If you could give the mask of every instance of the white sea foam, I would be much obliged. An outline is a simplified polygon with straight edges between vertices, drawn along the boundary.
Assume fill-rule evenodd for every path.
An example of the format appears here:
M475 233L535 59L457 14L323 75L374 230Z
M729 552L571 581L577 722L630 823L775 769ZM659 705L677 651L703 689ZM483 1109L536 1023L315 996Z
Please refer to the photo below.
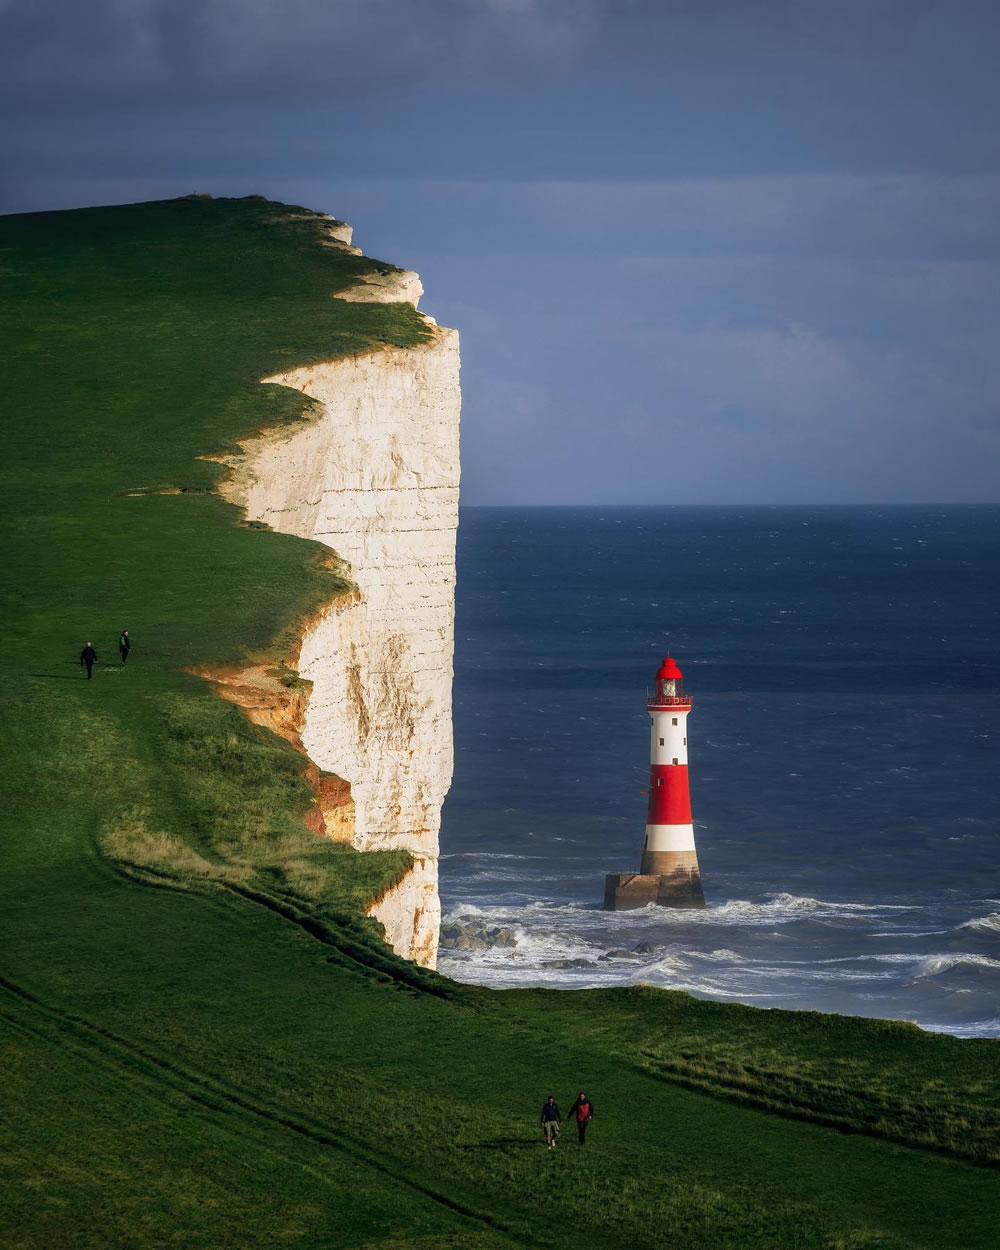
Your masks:
M918 963L922 960L923 956L917 954L895 953L867 954L857 953L848 955L817 960L785 960L780 962L789 966L803 966L807 967L871 962L891 964Z
M781 893L768 896L764 903L736 899L708 907L703 911L666 908L652 904L631 911L610 913L593 904L555 902L542 899L522 904L497 902L488 907L461 901L444 916L444 923L459 923L464 919L475 917L494 925L526 924L534 927L541 923L550 929L572 929L582 933L613 928L624 938L650 928L662 929L677 928L685 929L717 926L756 927L807 920L842 921L865 919L877 922L879 915L893 916L918 909L912 905L891 903L869 904L822 900L806 896Z
M543 933L516 928L514 932L517 942L513 954L537 965L551 960L564 959L588 959L596 961L599 955L604 953L603 949L571 934L561 934ZM494 948L498 954L502 954L503 948Z
M743 956L732 950L722 948L708 952L693 951L689 953L695 958L707 959L735 963L745 962Z
M754 902L736 899L696 912L659 908L652 905L642 911L653 911L662 922L705 924L732 923L744 925L772 924L783 921L807 919L849 919L916 910L912 905L887 903L869 904L824 900L787 893L768 895L766 902Z
M983 1038L996 1039L1000 1034L1000 1016L989 1020L957 1024L923 1022L920 1027L928 1031L942 1033L964 1038Z
M1000 913L994 912L982 917L977 917L963 923L960 927L972 929L976 931L992 934L1000 934Z
M1000 970L1000 960L990 958L986 956L965 953L954 955L933 955L922 960L916 974L919 977L932 977L962 966Z
M649 907L621 913L607 913L593 903L564 903L548 899L465 902L451 908L445 923L469 921L510 930L517 945L469 952L442 951L440 968L456 979L498 987L546 986L564 989L646 984L720 1001L740 1001L757 1005L864 1011L864 1004L882 1004L871 1014L911 1014L914 1007L902 1008L907 986L922 985L955 994L963 972L978 972L990 980L1000 969L1000 960L972 953L932 953L906 949L911 939L959 932L959 928L899 930L898 926L926 909L916 904L844 902L785 892L769 895L762 901L732 899L701 912ZM965 1021L928 1027L967 1036L994 1036L997 1028L987 1023ZM960 927L992 935L1000 930L1000 912L977 917ZM816 923L840 930L839 950L832 952ZM875 953L867 943L877 937L901 943ZM725 942L712 942L712 934L725 935ZM578 961L582 966L555 966Z
M896 940L906 938L939 936L953 931L949 929L915 930L899 930L895 929L889 932L874 932L867 935L872 938Z
M552 857L538 855L509 853L475 851L477 852L459 852L443 854L439 857L443 860L457 858L464 860L484 859L489 860L538 860Z
M655 973L666 973L670 974L685 973L690 969L690 961L685 952L674 951L666 954L654 962L646 966L643 970L644 975L649 975Z
M713 999L721 999L758 1002L772 999L777 996L763 989L748 989L741 987L724 985L713 979L685 975L678 977L671 969L651 968L630 978L630 984L639 985L650 985L666 989L683 990Z

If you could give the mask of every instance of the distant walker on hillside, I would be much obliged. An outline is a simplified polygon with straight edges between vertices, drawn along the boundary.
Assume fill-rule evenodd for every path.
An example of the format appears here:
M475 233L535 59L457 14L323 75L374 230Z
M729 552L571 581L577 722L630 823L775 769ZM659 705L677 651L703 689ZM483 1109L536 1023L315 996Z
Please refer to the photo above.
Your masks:
M119 642L119 649L121 657L121 662L123 666L126 664L131 648L131 643L128 629L123 629Z
M88 680L92 679L92 673L93 665L98 661L98 656L96 651L91 642L88 641L81 652L80 659L80 663L81 667L86 666Z

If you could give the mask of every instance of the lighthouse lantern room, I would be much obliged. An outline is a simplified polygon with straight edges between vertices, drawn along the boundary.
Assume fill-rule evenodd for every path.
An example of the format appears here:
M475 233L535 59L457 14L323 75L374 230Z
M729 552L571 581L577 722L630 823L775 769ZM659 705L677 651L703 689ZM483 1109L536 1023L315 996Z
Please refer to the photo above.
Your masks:
M653 903L672 907L697 909L705 906L694 838L688 778L687 718L693 704L684 691L683 676L675 661L668 655L657 670L652 697L647 697L647 710L651 720L650 763L647 820L639 874L611 874L606 877L605 908L609 910L631 909Z

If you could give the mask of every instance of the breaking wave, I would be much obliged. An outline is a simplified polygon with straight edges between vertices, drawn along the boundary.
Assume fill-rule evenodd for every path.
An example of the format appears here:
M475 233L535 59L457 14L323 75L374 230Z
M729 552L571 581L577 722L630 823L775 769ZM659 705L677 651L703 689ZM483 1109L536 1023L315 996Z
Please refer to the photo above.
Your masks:
M653 904L627 912L609 913L592 904L568 903L540 900L521 905L498 903L484 907L465 901L453 907L445 918L445 923L460 922L463 918L476 917L495 923L509 923L521 920L534 923L543 915L546 923L581 928L608 928L610 915L614 916L613 925L624 930L652 925L659 927L709 927L723 925L754 926L806 919L833 920L852 920L876 918L882 913L888 916L918 910L911 905L890 903L869 904L824 900L787 893L776 893L759 902L736 899L712 906L702 911L689 911L659 907Z
M961 954L957 955L936 955L928 957L922 961L916 974L919 977L933 977L962 967L980 969L1000 970L1000 960L976 954Z
M765 903L755 903L742 900L733 900L696 914L709 923L732 920L742 923L770 923L776 920L806 916L817 918L841 918L864 917L881 913L894 913L912 911L914 907L904 904L868 904L838 901L830 901L784 893L768 895Z
M985 916L977 917L963 923L961 927L975 930L979 932L1000 936L1000 913L994 912Z

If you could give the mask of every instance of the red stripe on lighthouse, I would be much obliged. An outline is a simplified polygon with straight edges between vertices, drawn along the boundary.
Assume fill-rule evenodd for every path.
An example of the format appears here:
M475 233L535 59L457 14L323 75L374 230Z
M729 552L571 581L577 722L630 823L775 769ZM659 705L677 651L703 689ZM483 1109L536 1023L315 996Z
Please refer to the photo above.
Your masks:
M668 824L688 824L692 822L687 765L651 765L647 823L651 825Z

